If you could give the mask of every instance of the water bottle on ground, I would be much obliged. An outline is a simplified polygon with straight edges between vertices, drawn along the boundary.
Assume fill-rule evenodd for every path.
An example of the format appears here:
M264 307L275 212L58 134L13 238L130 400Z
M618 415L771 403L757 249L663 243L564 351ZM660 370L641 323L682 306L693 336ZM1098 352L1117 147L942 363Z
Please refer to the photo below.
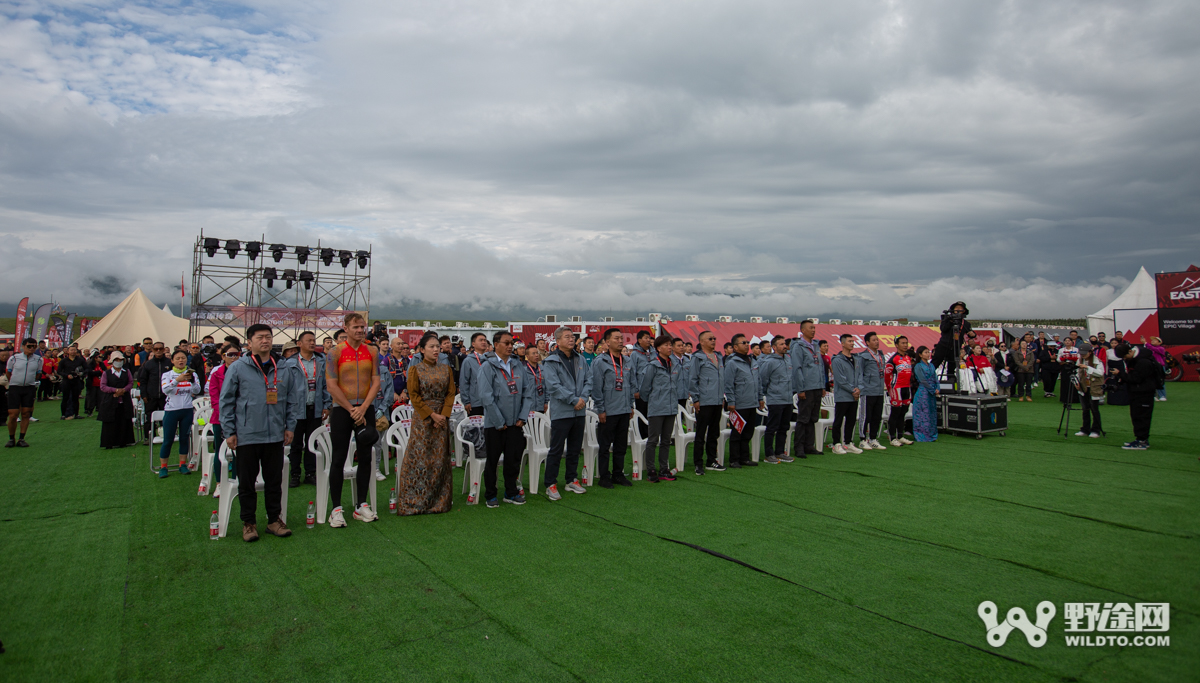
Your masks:
M217 510L214 510L210 519L210 540L216 540L219 538L219 515Z
M591 484L590 477L589 479L588 469L585 464L582 469L582 481L585 486L590 486Z
M635 458L632 465L632 479L635 481L641 481L641 472L639 464Z
M309 529L315 528L316 518L315 502L310 501L308 505L306 517L306 527Z
M391 494L389 500L389 514L397 515L398 500L395 488L391 488Z

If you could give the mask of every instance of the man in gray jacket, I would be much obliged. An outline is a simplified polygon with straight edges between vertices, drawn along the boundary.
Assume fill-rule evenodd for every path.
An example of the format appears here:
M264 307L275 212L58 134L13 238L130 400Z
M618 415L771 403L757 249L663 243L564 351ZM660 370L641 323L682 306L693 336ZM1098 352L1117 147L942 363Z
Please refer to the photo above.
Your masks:
M818 344L815 340L816 326L811 320L806 320L801 323L801 337L791 343L789 355L794 379L793 383L797 394L796 430L794 435L793 446L795 457L803 458L810 454L819 454L823 451L815 445L815 426L820 419L821 401L829 381L824 361L820 353Z
M605 488L613 488L614 484L633 486L624 473L625 454L628 446L629 424L633 410L633 394L635 390L632 377L631 364L622 355L623 335L618 328L610 328L604 332L601 339L603 347L591 364L592 383L591 392L599 422L597 430L598 452L598 484Z
M483 410L479 399L478 376L487 359L487 339L485 333L477 332L472 335L471 342L472 352L463 359L459 376L458 392L462 402L469 415L483 415Z
M641 379L646 367L655 355L651 348L654 336L650 331L640 330L637 334L636 343L629 357L636 409L645 416L648 410L646 397L640 395L638 388L641 383ZM646 438L646 429L639 423L636 427L641 438Z
M300 374L297 380L302 382L305 394L304 411L296 423L295 436L290 447L290 476L289 487L294 488L301 484L303 471L303 483L316 485L316 473L315 453L308 449L308 439L311 433L321 426L331 404L325 381L325 357L315 353L315 333L305 330L298 338L299 353L280 363L280 368L287 367Z
M881 423L884 398L886 393L884 374L886 360L879 349L881 341L876 333L872 331L863 336L868 349L857 354L856 373L856 385L860 392L860 396L865 397L864 435L860 442L860 448L864 450L887 450L877 439Z
M762 392L758 367L749 354L750 344L743 334L734 334L732 341L733 354L726 363L725 372L725 395L729 404L746 423L740 433L735 428L730 434L730 468L736 468L758 465L751 459L750 442L760 419L756 409L766 407L761 398Z
M267 532L280 537L291 536L291 530L281 521L284 447L292 442L296 423L305 412L305 388L292 368L279 368L279 362L271 353L273 339L271 327L264 324L254 324L246 332L251 354L241 358L228 367L220 395L220 413L222 432L230 449L235 450L238 479L238 496L243 524L243 539L248 542L258 540L256 521L257 498L255 486L260 469L264 480L264 496L268 522Z
M787 454L786 442L789 426L792 421L794 377L787 354L788 347L786 339L782 335L777 335L770 341L771 353L762 353L758 364L762 389L768 412L764 440L764 461L771 464L782 462L793 462L793 458Z
M592 378L586 362L580 354L574 352L575 336L569 327L561 326L554 333L557 350L551 353L542 364L546 389L549 395L549 410L551 422L551 433L544 479L548 498L553 501L561 499L556 483L559 465L566 451L566 490L579 494L586 493L586 489L578 482L577 475L578 461L582 446L586 424L586 403L592 389Z
M706 470L722 471L726 468L718 461L717 446L720 429L720 420L724 402L725 366L721 357L716 352L716 338L713 332L706 330L699 334L700 350L692 355L688 375L690 396L692 400L696 424L696 434L693 445L693 457L696 476L702 476Z
M475 377L479 400L479 408L483 411L486 460L484 470L485 498L488 509L498 507L497 492L497 469L500 458L504 457L505 502L521 505L526 501L518 486L522 456L525 446L523 430L527 416L533 409L534 395L529 373L521 371L522 362L511 356L513 340L510 332L504 330L493 334L494 353L488 354ZM463 376L476 358L469 356L463 368Z

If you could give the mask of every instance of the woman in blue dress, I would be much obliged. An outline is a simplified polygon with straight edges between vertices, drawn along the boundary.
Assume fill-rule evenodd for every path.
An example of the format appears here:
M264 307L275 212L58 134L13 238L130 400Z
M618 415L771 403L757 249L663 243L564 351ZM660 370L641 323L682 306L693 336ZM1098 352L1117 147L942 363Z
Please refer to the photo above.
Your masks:
M913 374L919 386L913 399L913 431L917 442L932 442L937 440L937 396L939 392L939 382L936 370L930 361L932 354L928 347L922 346L918 349L919 362L913 369Z

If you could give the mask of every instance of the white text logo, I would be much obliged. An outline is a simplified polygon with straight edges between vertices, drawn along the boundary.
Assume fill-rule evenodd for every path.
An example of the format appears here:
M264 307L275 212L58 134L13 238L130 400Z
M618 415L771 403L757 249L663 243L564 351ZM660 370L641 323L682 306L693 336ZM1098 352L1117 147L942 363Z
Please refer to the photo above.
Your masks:
M983 601L978 607L978 613L987 628L987 642L994 647L1000 647L1005 643L1012 630L1017 629L1023 632L1029 645L1036 648L1042 647L1046 642L1046 628L1056 612L1055 605L1047 600L1039 603L1036 608L1037 619L1035 623L1031 622L1023 609L1017 606L1009 610L1004 622L998 622L998 607L992 601Z

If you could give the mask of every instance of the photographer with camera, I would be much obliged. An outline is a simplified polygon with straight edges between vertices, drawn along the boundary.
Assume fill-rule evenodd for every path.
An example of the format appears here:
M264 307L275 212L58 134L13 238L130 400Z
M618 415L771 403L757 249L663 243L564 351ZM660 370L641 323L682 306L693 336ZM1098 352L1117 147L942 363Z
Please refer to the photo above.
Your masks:
M1075 340L1068 336L1062 343L1062 347L1058 350L1056 358L1061 376L1062 395L1059 400L1063 403L1074 403L1078 398L1078 393L1074 395L1067 389L1072 377L1076 375L1081 354L1079 349L1075 347Z
M940 373L942 364L948 361L956 363L967 335L973 330L966 317L970 313L964 302L959 301L952 304L942 313L940 325L941 337L934 350L932 364ZM950 377L956 375L952 370Z
M1105 364L1096 358L1091 344L1085 343L1079 347L1080 356L1077 367L1077 382L1082 405L1083 428L1075 435L1100 438L1103 434L1099 405L1105 389Z

